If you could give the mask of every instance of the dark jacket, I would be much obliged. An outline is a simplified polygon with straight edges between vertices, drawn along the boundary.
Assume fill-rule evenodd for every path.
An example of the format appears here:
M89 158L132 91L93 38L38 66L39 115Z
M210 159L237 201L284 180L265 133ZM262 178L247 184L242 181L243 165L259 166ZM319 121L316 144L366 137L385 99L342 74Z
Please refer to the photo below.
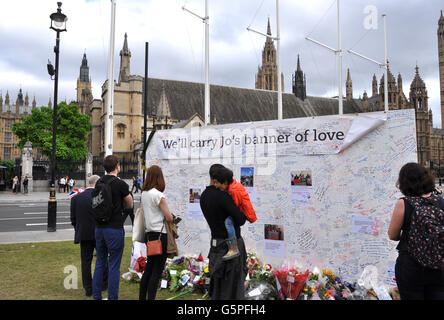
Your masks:
M216 188L215 186L208 186L201 195L200 204L203 214L211 230L211 237L217 239L225 239L229 237L225 225L225 219L230 216L231 216L233 220L237 238L241 237L240 226L245 225L246 217L235 204L233 200L229 194Z
M244 299L244 284L248 269L247 270L246 261L247 255L244 242L241 236L241 232L240 227L246 222L246 217L235 204L231 196L213 186L208 186L202 194L200 201L200 205L205 218L210 228L212 238L208 255L209 261L210 283L209 293L213 300L237 300ZM238 248L240 252L240 256L228 261L223 261L222 257L227 253L228 247L225 240L228 236L225 224L225 219L230 216L233 218L233 222L236 232Z
M95 220L90 212L91 208L91 194L94 188L89 188L84 191L74 196L71 200L70 214L71 222L75 230L75 234L74 243L80 243L80 241L91 240L95 240Z

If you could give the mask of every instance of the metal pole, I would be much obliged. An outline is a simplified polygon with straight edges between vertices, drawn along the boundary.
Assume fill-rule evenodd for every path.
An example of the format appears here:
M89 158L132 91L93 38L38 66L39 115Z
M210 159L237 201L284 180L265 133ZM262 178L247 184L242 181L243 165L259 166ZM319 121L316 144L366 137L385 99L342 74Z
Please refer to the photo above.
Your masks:
M381 16L383 17L384 31L384 65L385 63L384 70L385 68L384 75L385 73L384 80L384 112L388 113L389 108L388 103L388 63L387 50L386 31L386 13Z
M114 58L115 24L115 6L116 8L115 0L111 0L111 22L110 35L109 58L108 83L107 115L105 119L106 123L105 126L106 130L105 137L105 155L107 156L112 154L113 150L113 145L112 147L113 139L113 113L114 91Z
M54 93L53 116L53 126L52 149L51 160L52 164L51 173L51 177L50 194L48 204L47 232L56 232L57 203L56 196L55 178L56 158L56 139L57 117L58 90L59 59L59 53L60 33L61 32L57 31L56 36L56 46L54 47L55 57L55 72Z
M143 141L144 141L142 150L145 150L145 146L147 138L147 133L146 135L147 127L147 123L148 101L148 55L149 45L147 41L145 44L145 69L144 90L144 106L143 110L144 114L144 122L143 129L144 127ZM146 156L144 152L142 152L141 158L143 161L143 166L146 167ZM145 170L143 170L143 183L145 180ZM154 126L153 129L154 131Z
M440 144L438 140L438 175L439 185L440 187L442 182L441 177L441 166L440 162L441 164L440 151Z
M210 98L209 75L209 27L208 4L208 0L205 0L205 16L204 20L205 26L205 125L211 124L210 123Z
M341 38L340 17L340 0L337 0L337 5L338 25L338 89L339 109L339 115L343 115L343 107L342 86L342 43Z
M282 120L283 116L282 101L282 82L281 75L280 54L280 31L279 10L279 0L276 0L276 10L277 32L277 61L278 93L278 120Z

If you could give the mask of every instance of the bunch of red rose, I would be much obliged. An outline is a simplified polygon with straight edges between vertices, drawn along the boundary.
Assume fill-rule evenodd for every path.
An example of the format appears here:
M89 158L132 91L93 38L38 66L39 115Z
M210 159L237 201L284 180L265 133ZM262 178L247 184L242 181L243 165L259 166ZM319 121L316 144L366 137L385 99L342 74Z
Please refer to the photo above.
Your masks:
M273 273L276 277L280 284L283 292L286 297L294 300L298 297L300 292L309 276L310 273L308 269L303 273L293 268L284 267L279 270L274 270Z
M141 255L136 261L134 265L134 270L138 272L143 273L146 266L146 257L142 257Z

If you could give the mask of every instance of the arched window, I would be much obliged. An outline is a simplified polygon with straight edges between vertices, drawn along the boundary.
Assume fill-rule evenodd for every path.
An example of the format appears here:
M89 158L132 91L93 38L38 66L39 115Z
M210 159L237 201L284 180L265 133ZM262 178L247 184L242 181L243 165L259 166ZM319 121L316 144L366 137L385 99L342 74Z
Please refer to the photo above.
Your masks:
M125 138L125 131L126 125L122 123L118 123L116 127L117 131L117 136L120 140L121 139Z

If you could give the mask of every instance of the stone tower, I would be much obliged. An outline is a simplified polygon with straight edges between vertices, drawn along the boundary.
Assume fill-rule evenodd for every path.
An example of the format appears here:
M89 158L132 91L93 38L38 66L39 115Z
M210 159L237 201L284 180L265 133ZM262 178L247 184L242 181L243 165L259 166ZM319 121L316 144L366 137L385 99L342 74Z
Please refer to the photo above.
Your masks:
M89 68L86 53L84 53L81 64L79 77L77 80L77 89L76 87L77 95L77 102L79 107L79 111L84 114L90 114L88 109L89 105L92 100L91 81L89 74Z
M430 137L429 114L428 105L428 99L426 87L424 82L419 74L419 69L417 65L416 68L415 76L410 86L410 90L409 97L411 106L415 109L416 123L417 142L418 150L418 160L421 165L426 165L430 158L430 148L431 144Z
M441 9L441 13L440 18L438 22L438 28L437 32L438 40L438 46L439 66L440 82L441 104L441 118L442 124L441 128L444 129L444 19L443 12Z
M299 55L298 53L297 64L297 69L293 76L292 80L293 92L296 96L302 100L306 99L306 80L305 75L302 70L300 64L300 60Z
M398 96L399 94L396 80L391 71L389 67L387 68L388 80L388 98L389 110L394 110L398 109ZM380 111L384 111L384 81L385 75L384 73L382 77L381 77L379 89L380 95Z
M353 95L352 82L349 69L347 69L347 73L346 88L346 100L350 101L351 100L353 99Z
M271 32L270 21L268 18L267 33L267 37L262 55L262 66L258 68L258 72L256 77L256 81L255 88L257 89L270 90L277 91L278 87L277 69L276 56L276 51L273 40L271 37L272 33ZM284 80L282 72L281 74L282 92L284 91Z
M120 52L120 66L119 79L119 83L123 82L127 82L129 80L130 72L130 63L131 53L128 48L127 34L125 32L124 38L124 42L122 50Z
M378 95L378 85L376 76L374 73L372 83L372 97L374 97Z

